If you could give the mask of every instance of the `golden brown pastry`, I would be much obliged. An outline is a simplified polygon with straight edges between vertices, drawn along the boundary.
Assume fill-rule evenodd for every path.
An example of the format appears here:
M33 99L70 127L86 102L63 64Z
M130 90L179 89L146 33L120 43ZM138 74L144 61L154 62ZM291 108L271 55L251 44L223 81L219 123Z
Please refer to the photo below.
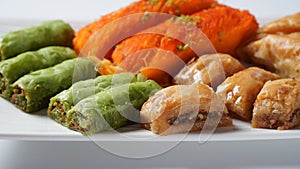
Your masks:
M292 77L300 78L300 26L300 12L293 15L288 16L274 21L265 25L258 29L257 34L253 37L245 44L240 47L237 52L243 60L252 62L252 63L265 68L280 75L283 78L294 78Z
M206 125L206 127L213 127L228 126L232 125L232 119L228 116L228 112L222 100L217 97L213 90L209 86L202 84L197 84L195 85L177 85L166 88L158 92L147 101L143 106L141 110L141 121L144 127L152 131L153 133L161 135L167 135L177 133L187 132L200 130ZM212 121L215 123L205 123L206 120Z
M269 70L277 73L283 78L289 78L287 77L294 78L292 77L300 78L300 32L296 32L296 33L280 35L274 34L267 35L263 38L259 40L250 43L242 49L242 51L247 59L256 64L262 65Z
M227 78L217 89L217 93L221 98L225 100L226 106L229 112L232 117L236 117L245 121L250 121L252 117L252 112L253 104L258 94L266 81L278 79L279 77L278 75L264 70L256 67L252 67L247 69L246 69L237 73L232 76Z
M280 34L282 33L287 34L295 32L300 32L300 12L293 15L290 15L274 21L265 25L262 27L258 29L258 33L275 34Z
M227 54L208 54L200 57L195 61L183 68L174 78L174 80L175 84L184 85L188 85L200 83L206 84L210 86L217 86L224 81L226 77L230 76L239 71L243 70L244 68L240 62L238 60Z
M295 79L279 79L281 80L270 81L266 83L261 91L257 97L254 106L252 123L252 127L257 128L265 128L276 129L276 128L280 130L289 129L296 127L300 125L300 81Z

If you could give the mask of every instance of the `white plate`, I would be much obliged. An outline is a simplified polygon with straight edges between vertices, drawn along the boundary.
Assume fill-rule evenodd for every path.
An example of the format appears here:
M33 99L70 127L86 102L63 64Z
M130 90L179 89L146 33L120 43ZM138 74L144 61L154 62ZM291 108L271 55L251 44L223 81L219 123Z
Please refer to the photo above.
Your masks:
M41 1L31 0L27 1L19 0L12 0L8 1L0 1L1 8L0 13L0 34L23 27L38 23L39 21L53 19L63 19L70 22L75 27L80 27L99 17L101 15L111 11L131 2L133 0L103 1L95 1L82 4L83 1L77 0L70 0L62 1L58 0L46 1ZM5 100L0 97L0 139L33 140L71 140L75 141L90 140L101 140L128 141L132 140L137 141L152 141L156 140L165 141L177 141L184 135L176 135L165 137L156 137L150 132L142 129L136 130L130 130L131 126L121 130L120 134L116 134L112 132L106 132L102 134L96 134L93 138L85 137L78 133L68 130L50 119L44 115L33 115L24 113ZM212 136L202 135L210 141L236 141L282 139L300 139L300 130L294 130L282 131L259 129L252 129L248 123L235 120L233 127L222 129L218 129ZM248 1L236 0L222 1L231 6L243 9L247 9L257 17L258 21L262 24L281 17L298 12L300 4L300 1L290 0L263 0L265 1L257 0ZM186 141L199 141L199 134L190 134L183 139Z

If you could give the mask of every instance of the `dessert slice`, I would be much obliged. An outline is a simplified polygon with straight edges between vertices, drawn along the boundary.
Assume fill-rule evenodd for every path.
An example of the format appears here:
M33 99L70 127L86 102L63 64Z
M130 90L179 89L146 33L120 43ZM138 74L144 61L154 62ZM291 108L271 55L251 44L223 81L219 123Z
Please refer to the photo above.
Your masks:
M258 33L275 34L283 34L281 33L287 34L300 31L300 12L299 12L292 15L289 15L274 21L267 24L258 29Z
M300 61L299 57L300 49L300 12L293 15L290 15L274 21L267 24L258 29L256 35L248 40L250 41L240 47L237 52L242 59L244 60L263 67L270 71L275 72L280 75L281 78L300 78L300 72L299 74L300 66Z
M201 131L204 127L211 128L224 126L228 126L232 125L232 119L228 116L228 112L222 100L218 98L212 89L208 86L204 84L197 84L195 85L177 85L166 88L158 92L151 97L143 106L140 114L141 118L141 122L144 128L151 130L153 133L161 135L166 135L178 133L187 133L191 131Z
M225 6L215 6L217 7L195 13L189 16L183 16L175 18L172 18L156 26L147 29L122 41L117 46L111 55L112 59L111 67L114 66L124 71L133 71L140 70L141 73L165 86L168 86L173 77L182 69L184 65L194 58L205 54L217 52L224 53L235 54L235 50L239 45L256 31L258 26L254 16L247 11L243 11ZM110 72L115 68L108 68L106 63L104 68L100 61L99 72L103 74ZM207 43L208 39L212 43ZM111 71L106 71L108 69Z
M123 25L119 25L118 30L125 32L129 30L133 32L133 34L151 26L152 26L164 21L156 17L152 23L149 19L151 17L148 17L150 13L163 13L167 14L180 16L181 15L189 15L202 10L210 7L218 3L214 0L168 0L139 0L132 3L120 9L110 13L102 16L98 19L82 28L76 33L76 36L73 41L74 49L79 53L84 47L84 46L91 36L99 30L106 26L106 25L124 17L131 15L134 16L134 14L143 14L146 16L141 18L139 17L130 17L132 18L126 17L132 22L125 22L128 24ZM131 29L125 29L129 27Z
M300 79L279 79L281 80L270 81L266 83L261 91L257 97L254 106L252 123L252 127L257 128L266 128L283 130L288 129L294 128L300 125Z
M278 75L264 70L256 67L252 67L239 72L228 78L217 88L217 94L223 99L224 99L229 112L232 117L236 117L242 120L246 121L250 121L252 117L252 112L253 104L258 94L266 81L278 79L279 77Z
M177 84L184 85L188 85L200 83L206 84L210 86L217 86L224 81L226 77L232 76L235 73L244 69L242 65L238 60L231 56L227 54L223 54L219 53L221 54L207 54L202 56L195 61L183 68L174 78L174 82Z
M267 35L261 39L254 41L250 43L241 50L245 54L246 60L250 60L252 63L263 66L270 71L278 73L282 78L300 78L300 72L299 74L300 66L300 60L299 56L300 48L300 32L296 32L294 33L281 35L273 34Z

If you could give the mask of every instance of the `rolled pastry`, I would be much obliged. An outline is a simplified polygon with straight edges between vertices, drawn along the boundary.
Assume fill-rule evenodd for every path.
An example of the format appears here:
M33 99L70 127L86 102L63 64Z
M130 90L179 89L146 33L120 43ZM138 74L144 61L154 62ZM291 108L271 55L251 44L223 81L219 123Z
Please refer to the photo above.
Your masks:
M55 46L51 46L40 49L36 51L31 51L20 54L17 56L0 62L0 92L4 98L9 98L11 93L9 86L18 79L23 76L31 72L41 69L47 68L55 65L65 60L70 59L77 57L77 54L71 49L67 47Z
M72 85L72 81L76 80L74 77L75 68L79 69L79 67L86 68L90 68L91 71L94 67L93 63L89 60L84 58L73 58L75 59L70 59L63 62L52 67L35 71L23 76L11 85L13 89L13 92L11 96L11 102L15 104L18 108L28 113L32 113L48 106L50 98L63 90L67 89ZM87 75L84 75L83 80L91 78Z
M82 100L78 103L71 109L67 113L67 127L73 130L80 132L85 135L92 135L96 133L112 129L116 129L127 124L130 120L135 119L139 116L139 111L144 102L152 95L156 92L162 88L155 82L151 80L147 80L146 82L136 82L119 86L109 89L103 91Z
M54 20L45 22L37 26L34 26L15 31L5 34L0 37L0 60L4 60L15 56L24 52L35 50L48 46L63 46L72 47L72 40L74 37L74 31L70 25L66 23L61 20Z
M96 79L90 79L82 81L75 83L68 89L61 92L55 96L50 99L50 103L48 109L48 116L62 125L66 126L66 115L69 110L73 107L80 101L90 96L103 91L119 85L126 84L139 81L139 82L146 81L146 78L140 78L136 77L133 73L126 72L118 74L98 76Z

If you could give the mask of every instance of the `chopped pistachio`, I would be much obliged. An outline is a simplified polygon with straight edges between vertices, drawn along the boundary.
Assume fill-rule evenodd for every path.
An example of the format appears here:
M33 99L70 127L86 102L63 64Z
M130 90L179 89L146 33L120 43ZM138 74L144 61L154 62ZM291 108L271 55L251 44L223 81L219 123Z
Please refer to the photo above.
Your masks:
M219 41L222 41L222 36L223 34L220 30L218 33Z
M182 50L183 46L182 45L178 45L177 48L177 50Z
M150 15L150 13L149 12L145 12L143 16L142 17L142 23L144 23L149 19Z
M158 1L156 0L152 0L151 3L153 5Z
M218 33L219 38L220 37L222 36L222 32L220 30Z
M177 50L183 51L181 50L187 50L189 48L189 44L185 44L184 46L180 45L177 46Z
M171 6L173 2L172 0L167 0L167 4L166 2L167 6Z
M195 41L191 41L190 44L190 46L195 45L197 43Z
M198 21L199 23L200 17L196 16L182 15L180 17L176 18L175 23L180 24L195 25L197 24Z
M183 47L183 50L187 50L189 48L189 44L185 44Z
M212 3L211 6L211 8L215 8L216 7L216 3Z

